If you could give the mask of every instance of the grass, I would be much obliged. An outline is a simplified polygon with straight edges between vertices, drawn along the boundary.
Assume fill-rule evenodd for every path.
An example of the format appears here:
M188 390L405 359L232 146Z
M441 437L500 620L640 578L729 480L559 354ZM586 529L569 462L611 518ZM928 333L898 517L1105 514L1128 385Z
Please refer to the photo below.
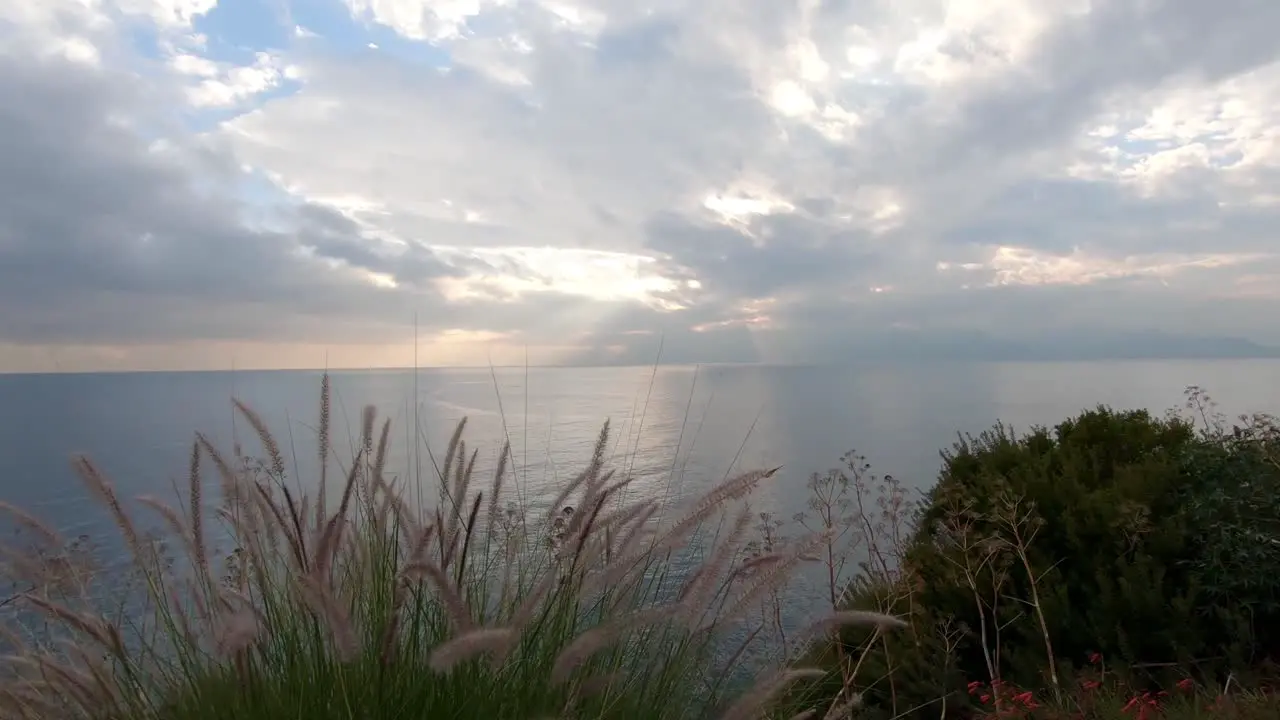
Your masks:
M314 718L758 718L791 682L824 674L815 668L783 668L741 689L725 683L753 643L765 638L752 620L822 542L823 530L789 546L749 552L750 495L777 472L757 469L728 478L681 509L623 500L630 479L605 468L610 426L604 425L586 468L566 484L548 510L503 503L511 448L504 447L493 477L479 478L460 421L435 472L439 496L434 506L410 506L404 486L386 473L391 424L365 408L358 446L345 467L333 461L328 377L322 383L318 430L319 474L310 497L290 475L279 444L259 416L243 403L235 406L261 442L261 460L226 455L200 434L192 444L187 487L181 509L151 496L139 499L165 531L154 535L126 510L110 481L87 457L74 460L87 489L109 510L129 555L131 584L123 585L118 572L106 576L115 602L103 597L102 572L59 533L17 507L4 507L24 529L23 542L2 547L7 572L21 590L14 598L22 620L3 629L9 652L0 681L0 717L115 719ZM894 618L873 613L834 611L801 634L807 636L844 624L898 625ZM233 552L219 557L210 539L220 532L231 540ZM727 639L741 639L731 653L722 652Z

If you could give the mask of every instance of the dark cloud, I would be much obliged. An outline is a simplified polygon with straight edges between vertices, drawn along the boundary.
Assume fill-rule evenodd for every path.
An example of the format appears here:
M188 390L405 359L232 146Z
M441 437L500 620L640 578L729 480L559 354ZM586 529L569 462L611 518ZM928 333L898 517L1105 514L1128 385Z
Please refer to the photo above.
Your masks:
M1043 150L1063 141L1090 121L1121 93L1147 92L1173 79L1215 81L1277 60L1277 48L1270 28L1280 24L1280 5L1262 0L1231 0L1213 5L1195 0L1120 0L1097 5L1090 11L1065 20L1045 36L1022 67L961 101L955 120L942 124L946 139L930 157L943 167L968 166L961 158L982 162Z
M723 224L664 214L651 219L646 228L648 248L666 256L676 266L667 271L672 275L687 273L689 279L697 279L710 294L720 298L743 299L766 298L777 292L798 288L820 288L830 283L858 283L877 270L878 254L870 250L865 234L796 214L754 216L742 231Z
M415 310L438 320L425 327L443 327L442 299L427 284L432 279L467 272L467 264L447 264L425 248L411 247L392 256L361 236L359 226L330 208L306 205L273 213L284 228L254 229L243 222L246 208L234 184L209 181L239 178L226 170L232 161L201 145L148 144L128 122L145 116L142 95L128 76L72 62L0 55L0 96L22 100L0 106L0 250L0 340L11 342L132 343L192 339L247 339L296 340L384 336L375 323L403 326ZM351 273L352 268L388 273L415 289L413 293L380 290Z
M1194 253L1206 250L1206 237L1231 235L1231 249L1267 249L1268 237L1260 248L1254 239L1262 240L1256 220L1260 213L1246 209L1223 209L1215 198L1205 193L1190 197L1144 198L1114 186L1081 179L1033 179L1007 187L975 208L970 219L958 222L942 236L945 243L1026 247L1066 254L1083 245L1106 244L1113 237L1122 253Z

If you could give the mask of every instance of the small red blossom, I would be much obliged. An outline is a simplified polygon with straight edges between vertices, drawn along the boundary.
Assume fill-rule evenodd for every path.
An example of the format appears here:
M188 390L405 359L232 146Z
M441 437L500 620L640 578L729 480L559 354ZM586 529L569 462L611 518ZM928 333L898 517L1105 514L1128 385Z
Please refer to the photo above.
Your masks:
M1092 664L1097 664L1101 662L1102 658L1101 653L1094 652L1089 655L1089 662Z
M1097 680L1087 680L1082 682L1082 688L1089 691L1095 690L1101 687L1101 682Z
M991 696L988 694L982 694L979 698L980 702L984 704L990 702Z
M1035 702L1033 692L1029 691L1025 691L1014 696L1013 700L1018 703L1022 704L1026 709L1034 709L1040 706Z
M1124 714L1128 714L1133 713L1135 720L1147 720L1157 715L1160 709L1160 705L1158 700L1159 694L1154 695L1150 692L1144 692L1139 696L1133 696L1120 711Z
M1184 678L1176 683L1177 688L1184 691L1188 691L1194 688L1194 681L1190 678Z
M973 681L967 684L968 692L971 695L975 695L984 684L980 681Z

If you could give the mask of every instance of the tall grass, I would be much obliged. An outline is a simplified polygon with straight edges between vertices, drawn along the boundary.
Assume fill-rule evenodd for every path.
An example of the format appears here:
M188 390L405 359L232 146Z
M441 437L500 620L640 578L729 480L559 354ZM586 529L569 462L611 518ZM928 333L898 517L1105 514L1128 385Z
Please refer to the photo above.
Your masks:
M439 497L433 507L409 504L405 486L386 470L391 424L365 408L358 445L345 465L334 461L327 376L322 383L318 431L319 469L313 498L290 473L279 444L257 413L239 402L235 407L262 444L260 463L227 455L199 433L192 444L185 497L180 507L150 496L139 501L166 529L160 536L144 532L102 471L87 458L75 459L76 472L111 515L129 555L131 586L110 575L105 586L120 597L104 599L102 579L59 533L19 508L2 506L25 530L23 543L0 547L23 614L2 629L9 653L0 680L0 717L115 719L309 718L759 718L789 683L823 671L783 667L740 692L723 682L759 635L750 620L801 565L834 541L831 521L784 546L748 553L749 499L777 470L754 470L727 478L685 507L668 510L655 501L623 499L631 478L605 468L610 426L604 425L584 469L563 486L548 510L503 502L511 447L504 447L492 477L479 477L464 437L465 420L459 423L435 472ZM801 633L807 637L846 624L899 625L886 614L836 611ZM213 549L219 530L234 548L225 558ZM744 638L731 653L720 652L726 638ZM709 539L702 529L728 527Z

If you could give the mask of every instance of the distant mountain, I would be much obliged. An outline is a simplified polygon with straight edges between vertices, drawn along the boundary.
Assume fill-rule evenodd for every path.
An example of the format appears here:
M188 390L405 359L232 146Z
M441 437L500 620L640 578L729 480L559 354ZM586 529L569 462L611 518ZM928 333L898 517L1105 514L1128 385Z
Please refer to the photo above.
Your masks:
M848 347L846 358L862 360L925 359L964 361L1076 361L1132 359L1217 359L1280 358L1280 348L1263 345L1246 339L1227 337L1183 336L1151 331L1126 333L1081 331L1047 334L1037 337L1010 339L972 332L930 332L892 331L865 338L855 346Z
M662 364L747 363L835 365L866 362L1017 362L1066 361L1280 358L1280 349L1237 337L1185 336L1153 331L1123 332L1082 329L1008 338L972 330L923 330L889 329L873 331L835 331L825 332L751 331L738 328L704 333L674 332L664 335ZM606 342L586 348L563 364L570 365L651 365L655 360L659 335L610 338Z

